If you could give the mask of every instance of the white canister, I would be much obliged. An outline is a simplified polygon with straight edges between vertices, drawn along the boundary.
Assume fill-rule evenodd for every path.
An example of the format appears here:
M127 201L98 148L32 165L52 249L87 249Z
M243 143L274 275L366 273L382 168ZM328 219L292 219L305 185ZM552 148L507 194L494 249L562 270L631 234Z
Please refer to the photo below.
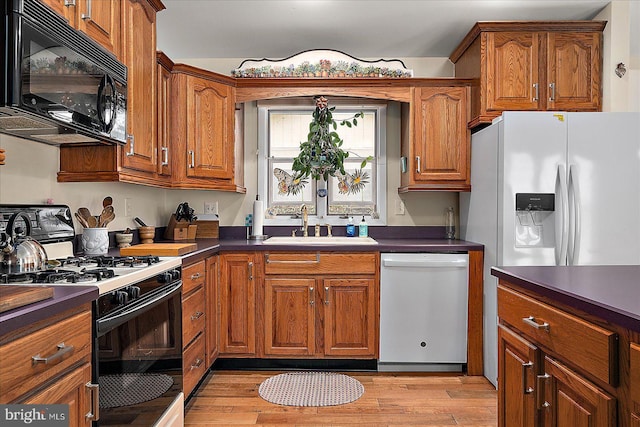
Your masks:
M109 246L108 228L85 228L82 237L82 244L85 255L102 255L107 254Z

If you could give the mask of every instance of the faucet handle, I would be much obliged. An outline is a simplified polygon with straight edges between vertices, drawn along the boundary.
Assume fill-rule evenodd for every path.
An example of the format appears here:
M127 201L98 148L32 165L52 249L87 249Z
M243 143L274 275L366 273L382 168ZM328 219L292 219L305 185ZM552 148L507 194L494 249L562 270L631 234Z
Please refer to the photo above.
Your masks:
M320 224L316 224L315 227L315 237L320 237Z
M328 237L332 237L332 226L331 224L327 224L327 235Z
M291 231L291 237L296 237L296 231L298 230L294 229Z

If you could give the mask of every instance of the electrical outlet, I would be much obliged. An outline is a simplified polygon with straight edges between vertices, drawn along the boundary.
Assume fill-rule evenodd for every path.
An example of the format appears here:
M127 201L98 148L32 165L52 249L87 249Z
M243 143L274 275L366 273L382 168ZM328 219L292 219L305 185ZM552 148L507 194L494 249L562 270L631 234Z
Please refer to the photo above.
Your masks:
M405 205L403 201L401 200L396 200L396 214L399 215L404 215L405 213Z
M216 201L214 202L205 202L204 205L204 214L210 214L217 215L218 213L218 202Z
M125 198L124 201L124 217L130 217L132 216L133 206L133 202L131 198Z

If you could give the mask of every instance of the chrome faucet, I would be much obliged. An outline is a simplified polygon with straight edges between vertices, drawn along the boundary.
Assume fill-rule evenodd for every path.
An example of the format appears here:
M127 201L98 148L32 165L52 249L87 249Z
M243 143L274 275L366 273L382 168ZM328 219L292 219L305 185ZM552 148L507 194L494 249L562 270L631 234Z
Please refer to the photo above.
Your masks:
M302 227L303 237L308 237L308 209L306 205L307 204L302 204L300 209L302 217L302 223L303 221Z

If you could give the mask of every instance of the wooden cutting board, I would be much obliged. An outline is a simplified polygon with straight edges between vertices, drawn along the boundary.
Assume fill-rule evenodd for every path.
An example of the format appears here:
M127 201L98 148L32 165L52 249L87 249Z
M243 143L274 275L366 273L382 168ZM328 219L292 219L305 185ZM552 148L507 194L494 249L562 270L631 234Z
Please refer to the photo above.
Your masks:
M123 256L142 256L146 255L163 256L179 256L193 251L197 249L197 243L151 243L149 244L143 244L135 245L125 248L120 248L120 254Z
M9 285L2 285L0 288L0 313L33 303L52 298L54 294L54 290L52 287L44 286Z

